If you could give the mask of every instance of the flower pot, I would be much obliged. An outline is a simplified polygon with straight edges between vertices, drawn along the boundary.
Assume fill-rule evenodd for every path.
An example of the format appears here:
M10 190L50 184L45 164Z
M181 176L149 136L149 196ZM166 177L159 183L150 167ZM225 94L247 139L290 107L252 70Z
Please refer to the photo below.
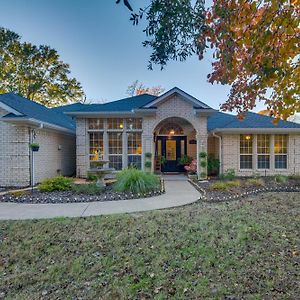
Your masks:
M34 152L40 151L39 150L39 146L31 146L31 150Z

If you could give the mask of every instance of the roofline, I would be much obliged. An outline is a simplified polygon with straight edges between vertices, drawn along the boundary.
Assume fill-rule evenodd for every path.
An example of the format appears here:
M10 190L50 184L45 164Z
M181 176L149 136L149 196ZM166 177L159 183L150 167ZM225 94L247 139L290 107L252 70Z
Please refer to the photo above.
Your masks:
M122 115L127 116L133 116L135 112L131 111L91 111L85 112L79 111L77 112L65 112L66 115L77 116L93 117L102 116L108 116L106 115L112 116L116 115L118 116Z
M194 111L195 115L207 116L211 116L213 114L217 112L217 110L210 108L202 109L204 108L194 108Z
M235 133L246 133L244 132L251 133L279 133L277 132L284 133L300 133L300 128L218 128L208 131L211 133Z
M1 101L0 102L0 108L3 108L5 110L18 116L20 116L23 114L18 111L14 109L8 105L4 103Z
M209 106L204 103L200 101L196 98L185 92L177 87L175 87L170 90L166 92L152 101L143 106L143 108L148 108L162 101L174 93L177 93L183 97L184 97L190 101L191 102L197 105L202 105L205 107L210 108Z
M42 126L42 128L45 126L50 129L51 129L62 132L68 133L73 135L77 134L75 132L75 128L74 130L68 129L64 127L58 126L60 125L55 125L51 123L41 121L37 119L25 117L13 118L9 117L5 118L3 116L0 120L9 123L17 124L21 124L23 123L38 126Z

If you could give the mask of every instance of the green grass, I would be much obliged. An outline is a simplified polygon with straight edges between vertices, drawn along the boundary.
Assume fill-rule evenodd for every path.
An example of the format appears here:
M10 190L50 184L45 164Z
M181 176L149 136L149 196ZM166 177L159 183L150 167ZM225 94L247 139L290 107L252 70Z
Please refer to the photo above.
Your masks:
M35 221L0 221L0 296L3 292L6 299L89 299L224 299L229 296L236 299L298 299L300 292L300 288L298 283L300 215L299 193L271 193L228 204L206 204L201 202L181 208L143 213L73 219L63 218Z

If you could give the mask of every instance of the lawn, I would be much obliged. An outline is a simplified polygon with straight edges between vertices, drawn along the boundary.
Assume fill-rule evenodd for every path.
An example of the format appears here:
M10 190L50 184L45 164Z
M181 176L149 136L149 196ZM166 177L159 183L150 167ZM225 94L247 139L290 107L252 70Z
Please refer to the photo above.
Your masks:
M62 218L53 220L6 222L0 222L0 298L13 299L181 299L300 299L299 271L300 197L298 193L276 193L256 196L242 201L218 204L198 203L181 208L129 215L72 219Z

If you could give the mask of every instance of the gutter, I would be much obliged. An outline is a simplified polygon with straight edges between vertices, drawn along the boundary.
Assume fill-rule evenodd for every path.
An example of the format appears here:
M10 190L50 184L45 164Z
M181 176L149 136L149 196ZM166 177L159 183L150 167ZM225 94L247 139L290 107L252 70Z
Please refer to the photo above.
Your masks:
M218 138L219 142L219 156L220 168L220 172L218 173L222 174L223 172L223 161L222 156L223 158L222 147L223 149L222 144L222 137L218 135L214 132L212 133L214 137Z
M210 132L213 134L218 132L231 133L271 133L275 133L275 134L279 132L282 133L300 133L300 128L217 128Z

